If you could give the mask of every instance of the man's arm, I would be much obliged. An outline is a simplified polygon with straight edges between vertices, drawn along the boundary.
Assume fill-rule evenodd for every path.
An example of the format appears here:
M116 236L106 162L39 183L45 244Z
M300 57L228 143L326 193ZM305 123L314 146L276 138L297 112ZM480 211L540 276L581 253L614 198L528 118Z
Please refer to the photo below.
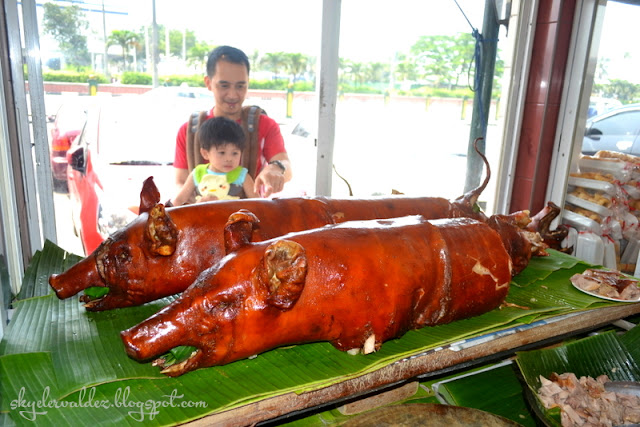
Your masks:
M186 148L187 130L188 122L185 122L179 129L176 136L176 143L174 163L173 165L175 170L175 180L177 191L181 190L189 174L186 152Z
M189 175L189 171L187 169L175 168L175 179L176 187L179 191L184 185Z
M193 203L194 199L195 189L195 184L192 174L187 173L187 175L185 178L185 183L180 188L177 195L170 201L174 206L180 206L189 203Z

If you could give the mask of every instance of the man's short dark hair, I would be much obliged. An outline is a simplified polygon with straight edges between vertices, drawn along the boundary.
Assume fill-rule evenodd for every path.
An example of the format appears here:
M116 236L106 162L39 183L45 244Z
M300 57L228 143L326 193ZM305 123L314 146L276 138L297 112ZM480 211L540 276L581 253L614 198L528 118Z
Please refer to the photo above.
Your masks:
M214 48L209 54L207 64L207 74L209 77L213 77L215 73L217 64L219 60L224 60L236 64L245 65L249 74L250 70L250 65L248 57L242 50L229 46L224 45Z
M245 146L245 135L243 129L236 121L221 116L219 117L214 117L204 121L199 128L197 132L197 137L200 143L200 147L207 151L213 147L218 147L229 143L235 145L241 152Z

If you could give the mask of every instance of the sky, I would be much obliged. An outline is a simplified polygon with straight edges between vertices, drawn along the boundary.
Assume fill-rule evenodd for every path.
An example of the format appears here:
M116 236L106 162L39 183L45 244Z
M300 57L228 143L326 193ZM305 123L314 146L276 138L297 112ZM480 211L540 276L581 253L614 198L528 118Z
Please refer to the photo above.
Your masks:
M630 36L630 29L635 27L640 19L640 7L611 1L608 2L603 24L602 35L599 50L599 57L609 59L608 64L609 78L615 78L628 81L640 85L640 46L634 37Z
M322 0L272 0L267 2L262 0L223 1L217 0L155 0L157 23L173 29L187 29L195 31L197 37L214 45L229 44L251 53L256 49L262 53L283 51L317 56L320 49L320 38L322 14ZM340 56L359 61L388 61L395 51L407 51L422 35L469 33L473 30L454 0L342 0L341 5ZM116 29L137 29L151 22L153 0L104 0L105 8L108 12L106 20L107 34ZM481 0L457 0L474 27L481 29L484 6ZM83 0L86 8L99 11L87 14L92 16L91 23L98 35L102 34L101 0ZM70 2L56 1L60 5Z
M194 31L199 39L214 45L227 44L239 47L249 54L257 50L262 54L279 51L319 56L322 13L322 0L242 0L235 1L208 0L155 0L156 22L172 29L188 29ZM361 62L388 62L399 52L407 52L420 36L444 34L471 33L474 28L482 32L482 21L485 2L478 0L353 0L341 0L340 57ZM631 39L628 32L640 19L640 7L610 1L607 6L599 56L609 58L610 77L640 83L640 46ZM116 29L136 30L151 23L154 0L55 0L59 4L77 4L93 12L87 12L96 41L102 41L102 1L105 5L107 34ZM41 40L44 53L52 46L45 40Z

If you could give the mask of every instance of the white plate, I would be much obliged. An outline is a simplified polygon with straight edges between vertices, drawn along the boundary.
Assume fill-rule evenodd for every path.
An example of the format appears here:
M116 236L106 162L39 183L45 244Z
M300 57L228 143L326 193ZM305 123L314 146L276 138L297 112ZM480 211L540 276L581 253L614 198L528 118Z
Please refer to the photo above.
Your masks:
M578 290L589 295L602 299L618 302L624 302L631 303L640 302L640 298L631 300L618 299L604 296L600 295L596 293L585 290L572 283L573 286Z

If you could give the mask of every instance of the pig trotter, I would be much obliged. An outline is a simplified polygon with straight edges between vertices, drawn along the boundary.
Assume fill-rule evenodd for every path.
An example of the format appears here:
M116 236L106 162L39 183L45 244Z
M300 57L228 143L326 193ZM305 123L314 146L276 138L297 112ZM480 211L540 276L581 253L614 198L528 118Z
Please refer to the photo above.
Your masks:
M559 225L555 230L551 230L551 224L556 217L560 214L561 210L555 203L549 201L546 207L531 218L531 222L527 227L527 229L534 232L538 232L541 236L543 241L552 249L567 253L571 253L574 248L562 248L561 244L568 234L568 230L564 225Z

